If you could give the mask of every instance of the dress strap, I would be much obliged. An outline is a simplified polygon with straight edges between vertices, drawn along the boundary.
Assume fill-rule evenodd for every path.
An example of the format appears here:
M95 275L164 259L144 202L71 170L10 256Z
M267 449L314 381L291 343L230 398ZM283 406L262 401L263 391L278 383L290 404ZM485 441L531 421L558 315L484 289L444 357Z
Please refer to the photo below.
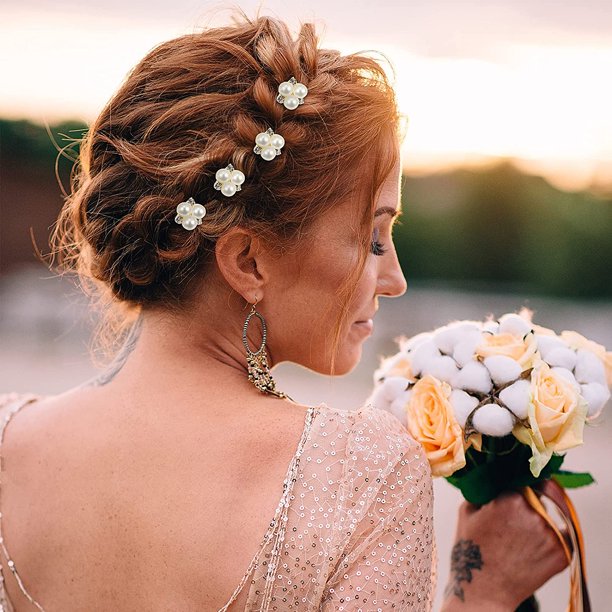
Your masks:
M1 486L4 473L4 459L1 452L6 428L13 415L25 406L41 398L41 396L33 394L20 395L16 394L10 394L8 395L0 396L0 414L2 417L0 420L0 494L1 492ZM11 557L5 545L2 529L2 513L0 510L0 549L6 560L8 566L15 578L21 591L28 600L41 612L45 612L43 608L27 591ZM0 591L4 600L4 583L5 580L1 564L0 567ZM5 608L5 602L0 600L1 609Z
M325 404L307 408L304 428L295 453L289 465L283 484L283 493L274 516L258 549L241 580L229 600L218 612L226 612L230 606L236 599L252 572L258 567L259 559L266 546L273 538L274 542L268 567L264 595L264 604L261 609L267 609L267 605L272 595L273 580L280 557L280 549L283 543L290 497L299 467L300 459L306 441L310 432L312 423L320 408Z

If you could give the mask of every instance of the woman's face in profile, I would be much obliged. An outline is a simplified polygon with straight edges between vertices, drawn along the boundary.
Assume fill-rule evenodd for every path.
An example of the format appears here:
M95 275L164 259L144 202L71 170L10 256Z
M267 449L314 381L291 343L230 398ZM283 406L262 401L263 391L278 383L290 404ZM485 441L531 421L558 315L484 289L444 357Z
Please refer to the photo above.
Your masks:
M291 361L323 374L330 374L333 331L342 306L337 293L347 277L357 264L360 250L355 227L361 214L354 199L335 206L317 219L306 235L301 238L307 242L297 255L283 256L279 261L279 274L275 276L274 286L265 295L266 312L275 325L269 325L268 334L274 363ZM399 190L401 166L399 161L383 185L377 202L372 241L377 244L369 253L353 299L349 306L348 322L342 330L335 365L335 374L340 375L351 371L361 359L362 344L372 333L371 324L358 323L373 318L378 307L377 295L396 297L406 292L407 283L400 267L391 234L394 213L400 206Z

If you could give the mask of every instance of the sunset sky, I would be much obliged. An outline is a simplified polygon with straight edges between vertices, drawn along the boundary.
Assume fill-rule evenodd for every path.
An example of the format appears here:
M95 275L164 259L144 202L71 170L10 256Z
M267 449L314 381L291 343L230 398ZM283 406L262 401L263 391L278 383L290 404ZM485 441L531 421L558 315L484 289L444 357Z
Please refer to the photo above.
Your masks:
M463 0L350 1L309 0L305 9L293 1L237 2L251 16L260 5L262 13L284 18L295 31L301 21L316 21L323 46L350 52L372 49L386 53L396 69L396 86L402 110L411 121L403 150L406 169L414 173L429 172L458 165L490 163L503 158L513 159L524 171L542 174L562 189L579 189L595 184L612 185L612 4L607 0ZM65 118L92 119L121 82L127 71L160 41L204 27L227 22L230 3L189 0L88 0L2 0L0 7L0 116L53 122Z

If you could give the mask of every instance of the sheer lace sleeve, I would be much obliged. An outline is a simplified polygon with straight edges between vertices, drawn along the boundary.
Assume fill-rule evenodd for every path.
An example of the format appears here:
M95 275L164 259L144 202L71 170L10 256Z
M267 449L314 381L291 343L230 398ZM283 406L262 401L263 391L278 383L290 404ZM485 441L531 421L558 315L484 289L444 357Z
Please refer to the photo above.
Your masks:
M433 492L430 468L421 446L409 436L408 432L394 416L385 411L372 408L369 416L357 430L346 450L354 465L348 475L350 497L346 504L345 524L349 527L346 533L349 537L341 558L327 581L320 608L326 612L348 610L431 610L435 577L435 544L433 530Z

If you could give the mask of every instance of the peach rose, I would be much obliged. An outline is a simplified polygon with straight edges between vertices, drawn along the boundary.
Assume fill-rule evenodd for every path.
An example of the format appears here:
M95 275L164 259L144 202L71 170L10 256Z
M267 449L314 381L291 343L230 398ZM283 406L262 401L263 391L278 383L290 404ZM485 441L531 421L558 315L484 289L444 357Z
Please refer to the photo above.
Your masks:
M585 349L594 353L603 361L606 373L606 379L608 386L612 386L612 352L607 352L604 346L593 341L589 340L577 332L573 331L563 330L560 336L573 350L581 349Z
M434 476L449 476L459 469L465 466L466 461L464 451L463 432L455 417L449 398L452 390L448 383L442 382L429 374L418 380L412 388L412 393L406 409L408 428L410 433L424 448Z
M507 356L517 361L523 370L534 366L536 362L541 361L537 352L537 343L532 333L526 334L525 338L520 337L510 333L489 334L484 333L482 342L475 348L475 354L483 358L494 356Z
M554 451L563 451L583 443L583 430L588 406L575 387L565 378L552 369L543 361L531 373L530 399L528 407L528 428L518 422L512 432L520 442L531 446L533 454L530 463L531 472L537 477L550 459Z

